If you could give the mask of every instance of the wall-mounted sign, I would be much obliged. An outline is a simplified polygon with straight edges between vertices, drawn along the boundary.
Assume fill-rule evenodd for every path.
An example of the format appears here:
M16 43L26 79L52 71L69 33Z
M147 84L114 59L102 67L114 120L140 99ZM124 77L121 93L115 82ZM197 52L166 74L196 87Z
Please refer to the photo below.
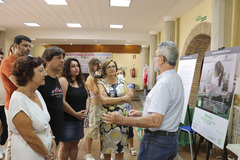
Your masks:
M102 63L108 59L112 59L112 53L98 52L83 52L85 53L77 52L68 52L67 54L66 52L65 59L71 58L75 58L79 60L81 67L83 73L88 73L88 63L92 58L96 58L100 60Z
M207 18L207 16L205 16L201 18L201 22L205 21Z
M195 21L199 21L201 18L201 16L197 16L195 19Z

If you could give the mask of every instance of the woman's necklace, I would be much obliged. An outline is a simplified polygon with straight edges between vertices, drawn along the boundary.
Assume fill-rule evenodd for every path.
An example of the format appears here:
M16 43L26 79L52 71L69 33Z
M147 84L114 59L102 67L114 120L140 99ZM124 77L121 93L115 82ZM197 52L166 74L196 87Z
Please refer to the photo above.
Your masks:
M117 82L117 81L116 77L106 77L106 79L104 79L108 82L106 83L112 84L116 84Z

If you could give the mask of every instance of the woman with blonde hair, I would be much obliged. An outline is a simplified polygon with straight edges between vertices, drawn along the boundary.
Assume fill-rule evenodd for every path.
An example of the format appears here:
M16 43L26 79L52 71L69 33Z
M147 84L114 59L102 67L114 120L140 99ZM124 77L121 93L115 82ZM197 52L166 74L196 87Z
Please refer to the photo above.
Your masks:
M95 58L94 58L90 60L88 64L89 66L89 74L90 74L87 78L86 85L88 88L90 96L90 103L91 103L88 116L89 118L89 127L86 139L86 154L84 158L86 160L95 160L92 156L91 152L92 140L98 138L100 122L101 118L100 115L101 111L102 103L101 99L99 97L99 93L97 85L97 79L98 81L100 77L101 79L101 68L102 64L101 61Z

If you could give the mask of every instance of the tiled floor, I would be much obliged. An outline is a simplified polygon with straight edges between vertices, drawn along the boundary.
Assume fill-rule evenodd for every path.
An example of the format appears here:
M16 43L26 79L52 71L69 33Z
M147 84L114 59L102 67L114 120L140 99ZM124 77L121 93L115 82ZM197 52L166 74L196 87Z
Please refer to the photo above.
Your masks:
M92 153L93 157L97 160L100 160L100 142L98 138L97 140L93 140L92 149ZM85 138L82 140L81 141L79 145L79 149L78 156L77 160L84 160L85 150L86 152L85 147ZM129 150L127 150L124 154L124 156L125 160L136 160L137 158L137 156L133 156L131 155ZM134 136L134 146L137 151L138 151L139 146L140 142L141 141L139 141L137 136ZM114 158L114 155L111 156ZM87 128L86 131L87 133ZM136 132L135 133L136 135Z
M99 158L100 154L100 141L98 138L97 140L93 140L92 149L92 154L95 159L97 160L101 159ZM86 152L85 147L85 138L80 142L79 146L78 159L76 160L84 160L85 150ZM134 147L137 151L138 153L139 144L140 146L140 141L136 132L136 128L134 126ZM137 156L133 156L130 154L130 150L129 149L125 152L124 153L124 159L127 160L136 160L137 158ZM138 107L133 101L133 108L136 109L140 109L138 108L142 106L140 106ZM85 129L85 133L87 133L87 130L89 129ZM138 105L140 105L140 102L137 102ZM114 158L114 155L111 156Z
M190 148L189 145L184 145L186 146L179 146L179 148L178 152L179 156L177 156L176 160L183 160L181 159L187 160L191 160ZM209 156L209 160L222 159L223 154L223 150L222 150L219 148L217 148L213 146L213 148L210 152ZM197 156L197 160L206 160L207 154L207 146L208 146L207 142L204 142L202 143ZM197 150L197 145L196 148Z
M189 145L184 145L186 146L180 146L179 149L179 156L176 157L175 160L191 160ZM98 138L97 140L93 140L92 148L92 152L93 156L96 160L100 160L99 155L100 157L100 142ZM79 150L77 160L84 160L85 151L85 138L84 138L80 141L79 146ZM197 160L205 160L206 158L207 146L206 142L202 143L202 144L197 157ZM211 153L209 159L212 160L218 159L222 159L221 156L223 152L221 149L217 148L213 148L211 151ZM138 153L140 142L140 141L135 128L134 131L134 146ZM137 156L133 156L131 155L129 150L127 150L124 154L124 159L127 160L137 160ZM133 108L135 109L139 109L141 108L140 101L134 101L133 104ZM88 129L85 129L85 136L86 134ZM111 156L114 158L114 155Z
M187 160L191 160L191 157L189 145L184 145L186 146L180 146L179 149L179 156L176 157L175 160L183 160L181 159ZM99 160L100 152L100 144L99 139L93 141L92 150L93 157L97 160ZM197 157L197 160L205 160L207 155L206 153L207 151L207 145L204 141L201 146ZM217 148L213 148L209 157L210 160L221 159L222 151L222 150ZM85 138L80 142L79 147L78 160L82 160L84 159L85 151ZM139 146L140 144L141 143L139 139L135 127L134 132L134 146L138 153ZM127 160L136 160L137 158L137 156L132 156L128 149L124 154L124 159ZM140 109L141 107L140 101L135 101L132 103L134 109ZM113 154L112 157L114 158ZM87 133L87 128L86 131Z
M178 154L180 154L174 159L177 160L191 160L191 157L189 145L184 145L186 146L179 146L179 150ZM99 139L93 141L92 153L94 158L97 160L100 160L99 155L100 157L100 151L99 153L100 148L100 144ZM197 156L197 160L206 160L207 152L207 145L204 141L201 146ZM222 159L221 157L223 152L221 149L217 148L213 148L210 153L209 159L212 160L218 159ZM78 159L76 160L84 160L85 150L85 138L80 142L79 146ZM124 154L124 159L127 160L137 160L137 156L132 156L128 149ZM137 136L134 137L134 146L138 153L140 142L140 141ZM136 135L136 130L135 132L134 130L135 135ZM112 157L114 158L113 154ZM196 147L197 149L197 146Z

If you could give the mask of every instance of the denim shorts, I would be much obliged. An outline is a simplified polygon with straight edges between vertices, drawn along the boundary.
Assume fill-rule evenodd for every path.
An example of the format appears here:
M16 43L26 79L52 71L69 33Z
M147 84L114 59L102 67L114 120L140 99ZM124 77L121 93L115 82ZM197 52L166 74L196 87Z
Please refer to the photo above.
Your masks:
M63 133L62 137L60 141L63 142L74 142L79 140L83 138L84 136L84 125L83 121L64 121Z
M176 155L177 155L178 149L178 134L177 134L173 136L162 136L152 133L145 133L142 141L139 148L139 152L137 160L173 160Z

